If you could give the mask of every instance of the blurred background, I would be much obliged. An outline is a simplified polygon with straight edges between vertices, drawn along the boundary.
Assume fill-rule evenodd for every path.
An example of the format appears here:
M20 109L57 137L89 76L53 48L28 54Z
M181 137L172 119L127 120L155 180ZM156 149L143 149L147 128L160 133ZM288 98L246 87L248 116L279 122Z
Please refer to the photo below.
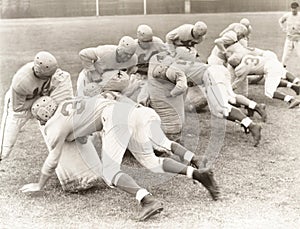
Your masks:
M239 12L253 12L276 11L287 11L292 0L62 0L0 0L0 17L4 19L7 18L26 18L49 17L65 17L88 16L119 15L150 14L166 14L170 13L174 14L179 13L204 13Z

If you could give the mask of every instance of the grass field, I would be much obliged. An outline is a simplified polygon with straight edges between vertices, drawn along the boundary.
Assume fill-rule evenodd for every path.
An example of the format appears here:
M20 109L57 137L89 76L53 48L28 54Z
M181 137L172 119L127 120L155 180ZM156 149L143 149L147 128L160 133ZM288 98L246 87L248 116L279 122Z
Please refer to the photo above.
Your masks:
M144 177L134 169L131 175L147 188L159 199L165 203L165 209L161 214L144 223L136 222L134 218L140 208L134 199L125 193L115 189L111 189L102 184L97 188L84 193L72 194L63 192L56 177L51 178L43 194L34 197L22 194L17 190L25 184L36 181L47 152L35 122L29 121L20 135L10 158L0 164L0 228L210 228L300 228L300 149L299 145L300 129L300 110L287 110L287 105L280 101L270 100L263 96L263 87L250 85L250 96L257 101L267 103L268 122L263 124L262 141L257 149L252 146L252 137L244 134L239 125L228 123L221 153L213 166L216 178L221 187L222 197L220 201L212 202L205 189L180 176L168 178L164 176L148 174ZM265 49L271 49L281 57L284 37L277 22L282 13L259 14L251 13L248 14L212 14L125 16L105 17L10 20L0 20L0 67L1 107L3 102L3 95L8 88L13 74L26 62L31 61L36 53L41 50L48 50L56 56L62 69L69 71L73 78L74 86L81 67L78 53L82 48L106 44L114 44L124 35L135 36L135 31L138 25L144 23L149 24L161 39L171 29L183 23L193 23L198 20L204 20L209 27L207 38L199 47L201 57L204 61L209 54L218 33L230 23L245 17L249 18L253 26L253 34L249 45ZM184 133L185 145L201 156L209 143L210 123L210 113L204 112L200 114L188 113ZM288 69L299 76L300 66L295 58L288 64ZM137 166L134 162L126 160L126 165ZM160 181L153 183L153 177ZM291 95L295 93L287 90ZM255 120L260 121L256 115Z

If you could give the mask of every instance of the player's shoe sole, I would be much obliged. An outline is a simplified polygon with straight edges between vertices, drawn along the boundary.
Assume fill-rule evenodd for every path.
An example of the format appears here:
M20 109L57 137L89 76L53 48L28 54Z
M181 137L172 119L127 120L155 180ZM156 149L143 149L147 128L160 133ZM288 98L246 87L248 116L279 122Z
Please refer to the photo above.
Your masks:
M295 107L300 105L300 100L294 99L296 100L293 100L289 106L289 109L295 108Z
M150 218L150 217L160 213L163 209L163 206L161 202L156 200L154 200L154 201L150 203L143 206L142 213L140 215L137 219L139 221L144 221Z
M254 147L257 147L261 139L261 131L262 127L261 126L257 124L252 124L254 125L250 128L249 126L249 129L251 133L255 143L254 142Z

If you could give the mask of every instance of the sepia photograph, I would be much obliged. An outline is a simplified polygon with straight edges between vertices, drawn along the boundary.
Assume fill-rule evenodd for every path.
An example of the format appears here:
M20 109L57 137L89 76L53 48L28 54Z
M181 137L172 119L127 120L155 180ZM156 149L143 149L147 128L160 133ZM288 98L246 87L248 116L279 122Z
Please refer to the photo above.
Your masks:
M1 116L0 145L0 229L25 228L146 228L279 229L298 229L300 224L300 119L300 0L43 0L0 0L0 112Z

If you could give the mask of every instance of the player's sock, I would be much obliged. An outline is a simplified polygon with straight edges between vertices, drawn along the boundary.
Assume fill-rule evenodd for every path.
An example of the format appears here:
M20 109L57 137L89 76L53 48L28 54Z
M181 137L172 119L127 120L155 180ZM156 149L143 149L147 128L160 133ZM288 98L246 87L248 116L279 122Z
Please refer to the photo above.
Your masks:
M171 150L174 154L179 156L183 162L184 161L191 162L192 158L194 157L194 153L193 153L178 143L176 142L172 142L171 145Z
M120 189L128 193L136 196L139 190L142 189L135 181L132 177L125 173L121 172L118 172L113 179L113 184ZM141 196L140 194L139 196Z
M285 95L283 100L288 103L291 103L293 101L294 97L289 95Z
M300 93L300 85L292 84L291 87L292 91L293 89L298 96Z
M163 161L162 165L163 171L171 173L186 175L187 173L187 168L189 167L193 168L191 166L187 166L182 163L176 161L170 158L164 158Z

